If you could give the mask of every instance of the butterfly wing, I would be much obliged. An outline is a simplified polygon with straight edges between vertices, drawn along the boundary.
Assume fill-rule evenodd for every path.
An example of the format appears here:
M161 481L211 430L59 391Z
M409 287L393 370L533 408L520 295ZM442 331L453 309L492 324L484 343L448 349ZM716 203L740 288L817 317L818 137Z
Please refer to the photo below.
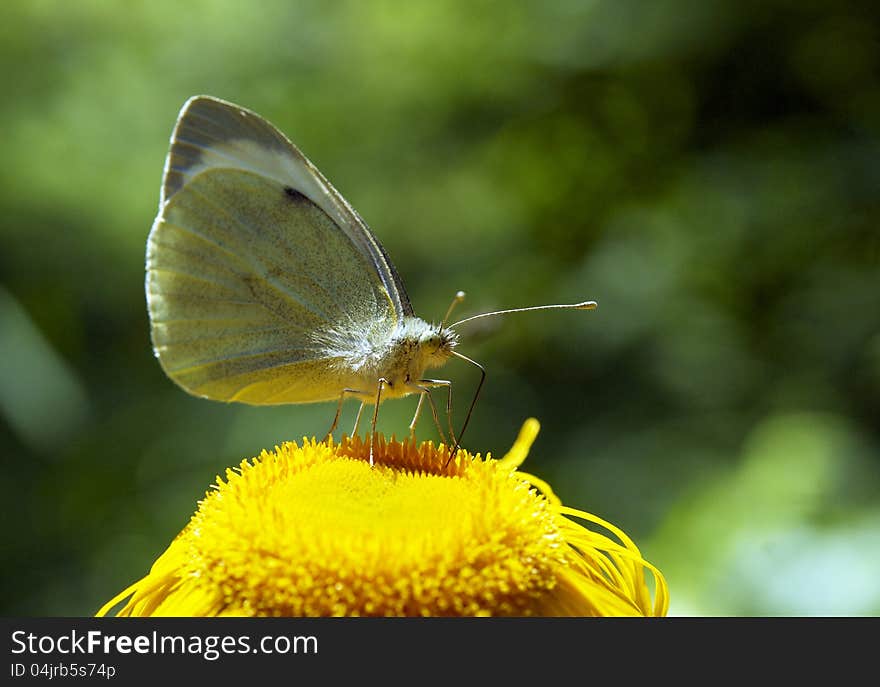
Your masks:
M414 313L405 289L384 249L352 207L318 170L284 134L256 113L228 102L208 96L194 96L184 104L172 135L171 146L166 162L160 202L160 207L199 173L209 168L231 168L248 170L290 186L309 198L329 216L362 253L369 256L394 303L399 318Z
M263 404L310 402L337 398L343 387L351 385L352 362L373 343L380 343L411 310L405 291L383 249L353 210L311 164L279 131L255 114L214 98L196 97L185 104L177 124L166 163L159 213L150 232L147 250L147 296L154 350L165 372L189 393L218 400Z

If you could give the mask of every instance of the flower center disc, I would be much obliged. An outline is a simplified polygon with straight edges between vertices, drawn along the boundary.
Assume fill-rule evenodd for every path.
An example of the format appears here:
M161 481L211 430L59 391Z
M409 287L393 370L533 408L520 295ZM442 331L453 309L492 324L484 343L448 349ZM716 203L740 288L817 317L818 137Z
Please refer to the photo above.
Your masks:
M500 463L463 453L445 469L448 454L429 443L419 445L381 440L374 448L375 466L368 464L369 449L365 442L355 439L333 446L312 442L287 444L232 473L203 502L183 536L189 537L190 574L214 581L226 613L293 615L432 615L527 614L538 599L556 584L553 569L566 558L548 502Z

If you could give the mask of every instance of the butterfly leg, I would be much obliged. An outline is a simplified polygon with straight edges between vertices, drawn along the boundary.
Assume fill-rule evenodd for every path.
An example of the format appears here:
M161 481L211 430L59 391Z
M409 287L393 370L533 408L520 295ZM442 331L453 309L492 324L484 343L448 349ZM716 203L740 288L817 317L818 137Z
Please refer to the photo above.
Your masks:
M426 394L423 390L419 395L419 400L415 412L414 416L409 426L410 439L414 441L415 435L415 428L420 415Z
M419 402L417 406L416 411L410 426L410 438L414 439L416 425L419 418L425 397L427 398L431 408L434 421L436 427L441 441L446 444L446 439L440 425L438 412L435 404L430 394L430 387L424 386L416 385L409 388L417 389L420 395Z
M353 430L352 431L351 436L356 436L358 433L359 425L366 402L362 401L358 410Z
M448 423L448 430L452 441L456 446L458 443L452 424L452 382L447 380L423 379L418 382L428 388L446 387L447 393L447 398L446 411ZM439 422L437 418L436 408L435 411L435 422L439 428ZM440 432L442 438L444 433Z
M341 393L339 399L335 416L330 428L326 434L324 441L328 442L332 439L332 435L338 425L343 403L347 394L363 394L364 392L349 388L344 388ZM357 426L356 422L354 434L356 434ZM360 410L358 416L358 421L360 417ZM361 410L364 408L362 403Z
M454 448L450 454L446 464L447 467L449 462L456 456L460 447L460 442L466 430L481 390L486 378L486 371L479 363L453 350L452 355L469 363L475 366L480 370L481 376L460 432ZM451 405L451 387L449 400Z
M387 378L381 377L378 380L374 411L371 424L370 442L369 449L369 461L371 468L374 463L374 443L379 406L381 401L381 395L384 387L388 382Z

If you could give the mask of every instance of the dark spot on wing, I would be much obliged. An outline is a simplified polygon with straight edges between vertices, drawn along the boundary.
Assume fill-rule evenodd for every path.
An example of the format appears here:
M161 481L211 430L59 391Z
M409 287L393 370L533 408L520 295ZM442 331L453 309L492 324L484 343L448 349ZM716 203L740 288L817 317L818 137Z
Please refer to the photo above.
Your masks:
M311 202L306 196L290 186L285 186L284 191L285 195L293 202L300 203L304 201L310 203Z

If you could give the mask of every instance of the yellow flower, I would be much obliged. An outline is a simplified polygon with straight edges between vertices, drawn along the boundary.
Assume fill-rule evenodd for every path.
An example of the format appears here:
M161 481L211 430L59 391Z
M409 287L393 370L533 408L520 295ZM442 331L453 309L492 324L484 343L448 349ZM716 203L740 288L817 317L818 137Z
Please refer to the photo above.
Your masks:
M341 441L287 443L231 470L209 491L189 523L154 564L148 574L108 602L97 614L101 617L127 598L118 615L212 616L217 615L282 616L370 615L411 616L536 615L540 616L665 615L669 602L663 574L643 559L637 547L622 531L597 517L562 505L545 481L518 471L540 427L534 419L526 421L511 451L501 461L462 451L450 462L447 447L376 437L373 468L369 464L369 444L357 437ZM602 527L616 539L579 525L578 519ZM654 580L653 602L645 573L650 571Z

